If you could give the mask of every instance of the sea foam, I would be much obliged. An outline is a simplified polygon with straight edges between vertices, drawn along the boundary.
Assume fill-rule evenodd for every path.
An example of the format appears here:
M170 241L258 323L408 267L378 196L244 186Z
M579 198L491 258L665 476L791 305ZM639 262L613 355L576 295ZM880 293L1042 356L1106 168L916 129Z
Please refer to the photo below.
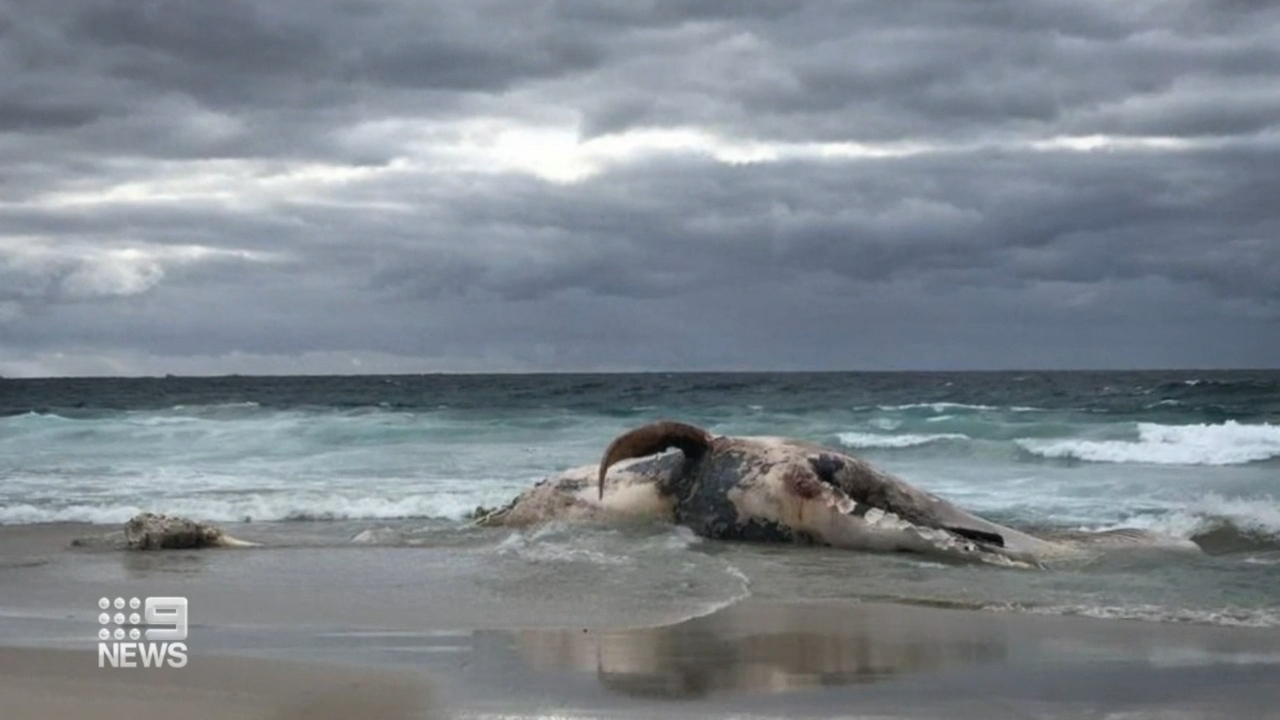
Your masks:
M983 606L985 610L1000 612L1022 612L1030 614L1076 616L1110 620L1132 620L1152 622L1256 628L1269 628L1280 627L1280 612L1267 608L1222 607L1218 608L1188 608L1168 607L1151 604L1115 605L1066 604L1054 605L1027 605L1016 603L995 603Z
M1280 502L1270 496L1247 498L1230 498L1215 494L1207 494L1201 498L1183 503L1178 507L1167 512L1135 515L1115 524L1097 528L1093 527L1081 529L1102 530L1135 527L1177 537L1192 539L1216 532L1247 538L1256 543L1280 545Z
M267 496L252 494L229 499L191 497L183 498L157 498L144 506L127 502L96 504L16 504L0 506L0 524L28 524L50 522L82 522L98 524L120 524L139 512L148 511L175 514L214 522L336 520L422 518L460 519L475 509L477 503L463 497L434 493L407 496L403 498L363 497L336 494Z
M921 446L933 443L949 441L966 441L971 438L963 434L955 433L923 434L909 434L887 435L853 432L844 432L836 434L840 443L846 447L863 449L897 449Z
M1045 458L1078 460L1105 463L1140 463L1166 465L1206 465L1219 466L1244 464L1280 457L1280 426L1269 424L1241 424L1234 420L1219 424L1167 425L1151 423L1136 423L1137 440L1103 440L1069 439L1060 440L1020 439L1015 442L1026 451Z

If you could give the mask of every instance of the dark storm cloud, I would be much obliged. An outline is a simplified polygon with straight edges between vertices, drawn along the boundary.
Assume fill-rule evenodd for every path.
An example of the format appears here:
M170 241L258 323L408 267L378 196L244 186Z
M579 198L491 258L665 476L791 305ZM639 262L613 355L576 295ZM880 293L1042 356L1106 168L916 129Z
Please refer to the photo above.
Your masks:
M0 5L0 372L253 371L231 354L260 358L260 369L352 370L340 356L370 357L388 369L553 369L677 367L937 367L1213 364L1275 364L1280 348L1280 10L1266 2L676 2L335 0L311 2L87 0L60 4L19 0ZM703 131L705 146L594 158L534 132L550 128L603 144L637 130ZM733 143L774 148L779 156L762 162L726 161ZM514 150L498 141L511 128L531 130ZM575 162L600 165L549 181ZM889 155L857 154L859 142Z
M1276 124L1273 104L1255 102L1252 92L1270 92L1263 81L1280 73L1280 48L1275 31L1280 13L1275 7L1210 4L1025 3L1012 2L808 3L793 13L768 21L745 19L715 36L720 51L696 68L680 67L681 58L647 56L619 65L588 101L587 132L615 132L633 125L676 122L712 122L737 129L791 138L897 139L968 136L1011 131L1136 132L1180 134L1181 114L1203 112L1203 104L1182 96L1203 91L1194 81L1212 84L1236 78L1252 79L1240 97L1220 97L1213 107L1233 125L1259 128ZM1162 118L1129 119L1123 104L1136 100L1183 104ZM1226 131L1210 123L1202 132Z
M248 90L220 80L227 75L248 75L260 82L280 76L324 85L363 82L412 88L494 91L506 88L520 80L590 68L602 59L601 49L588 39L538 21L537 4L503 3L381 5L318 1L299 14L297 6L260 4L241 0L233 2L142 3L118 0L90 7L73 25L72 36L102 45L117 52L119 74L165 83L184 90L196 89L206 98L232 103L257 103ZM156 56L172 62L155 64Z
M589 69L604 60L604 40L538 19L535 5L518 3L361 3L145 2L107 0L63 5L20 3L9 15L14 40L0 56L1 82L0 123L34 131L82 127L84 132L58 137L59 145L77 144L89 152L113 143L116 152L164 157L330 157L343 151L333 134L364 121L405 114L415 117L464 114L474 102L468 95L499 92L523 81ZM219 119L228 123L224 129L203 127Z
M1280 302L1280 255L1274 246L1280 227L1271 192L1280 185L1280 146L1172 154L958 153L855 163L798 163L733 167L711 162L676 161L635 166L571 188L524 181L455 201L437 229L445 237L467 239L447 256L423 246L421 267L400 266L378 277L386 285L413 285L427 297L480 287L512 300L549 294L574 286L592 294L644 298L686 291L733 286L770 277L795 280L819 271L855 284L917 278L953 285L1047 281L1089 282L1157 276L1202 283L1218 295Z

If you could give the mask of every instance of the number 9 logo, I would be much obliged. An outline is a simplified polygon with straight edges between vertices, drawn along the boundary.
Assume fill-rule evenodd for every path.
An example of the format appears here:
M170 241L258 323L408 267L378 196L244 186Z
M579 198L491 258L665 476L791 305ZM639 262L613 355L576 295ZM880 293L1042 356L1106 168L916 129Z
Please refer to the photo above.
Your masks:
M145 631L145 636L148 641L185 641L188 634L188 600L184 597L147 597L145 601L145 620L148 625L157 625L170 627L150 628Z

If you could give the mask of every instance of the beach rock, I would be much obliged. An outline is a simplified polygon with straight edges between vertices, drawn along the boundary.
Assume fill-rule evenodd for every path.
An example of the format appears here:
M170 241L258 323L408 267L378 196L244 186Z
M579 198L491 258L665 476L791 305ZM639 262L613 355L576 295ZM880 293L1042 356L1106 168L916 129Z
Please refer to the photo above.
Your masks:
M130 519L125 525L124 532L127 550L194 549L210 547L235 547L250 546L254 544L232 538L216 525L175 516L145 512Z

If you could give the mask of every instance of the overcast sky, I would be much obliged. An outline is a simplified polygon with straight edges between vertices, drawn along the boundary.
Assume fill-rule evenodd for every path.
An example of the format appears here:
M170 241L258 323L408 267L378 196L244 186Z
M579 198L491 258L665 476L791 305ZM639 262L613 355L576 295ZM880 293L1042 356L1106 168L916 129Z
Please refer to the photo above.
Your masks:
M728 0L0 0L0 375L278 373L572 370L1280 367L1280 4L1266 0L1010 0L907 2Z

